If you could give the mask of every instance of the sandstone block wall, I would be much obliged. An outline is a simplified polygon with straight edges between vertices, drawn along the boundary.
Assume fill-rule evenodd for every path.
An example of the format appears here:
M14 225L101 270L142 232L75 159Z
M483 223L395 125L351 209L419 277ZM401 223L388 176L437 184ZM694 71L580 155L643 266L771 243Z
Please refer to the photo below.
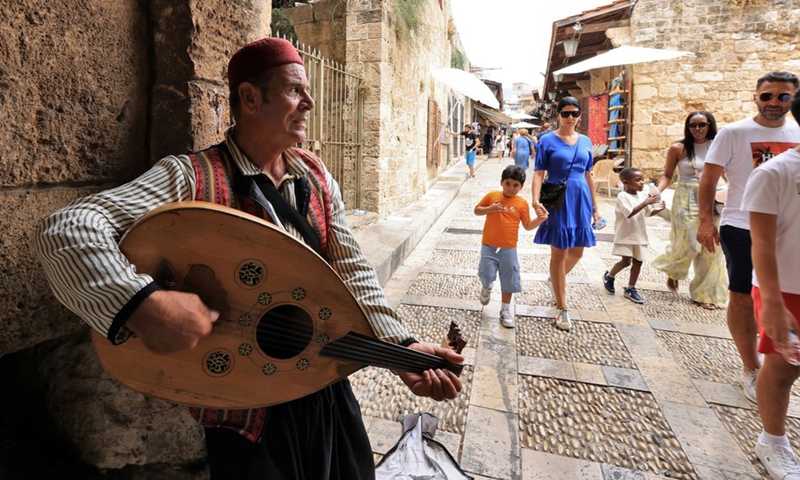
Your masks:
M272 5L261 0L123 1L79 0L0 0L0 183L0 372L6 404L0 419L3 435L31 435L6 447L45 440L62 441L41 450L81 460L99 469L126 469L128 478L207 479L202 428L187 415L185 408L152 400L121 386L102 373L88 340L88 328L54 300L31 246L37 225L42 218L75 198L131 180L163 155L199 149L219 141L228 121L226 70L228 58L241 44L268 35Z
M362 181L364 208L385 215L413 202L424 194L431 181L447 166L446 155L442 155L443 161L439 167L426 165L427 111L428 98L435 98L442 110L442 118L447 119L447 91L444 86L435 82L430 72L432 67L450 67L450 40L448 36L449 2L430 0L424 2L424 11L420 18L422 25L418 32L409 37L398 37L395 12L388 1L372 0L357 0L348 2L347 29L347 69L365 79L364 138Z
M80 328L80 324L53 300L31 247L35 227L44 216L75 198L132 179L163 155L199 149L217 142L228 123L226 71L227 59L240 45L269 33L270 5L254 0L233 3L219 0L180 2L172 0L106 2L101 0L49 2L41 0L0 0L0 120L4 127L0 131L0 302L0 356Z
M632 163L658 176L665 163L667 147L682 137L684 120L691 111L705 109L715 115L719 127L757 113L752 97L757 79L768 71L787 70L800 75L800 50L797 45L797 33L800 26L800 0L773 0L744 9L727 0L710 2L702 0L640 0L635 6L631 21L631 41L638 46L693 51L698 57L632 65L634 83Z

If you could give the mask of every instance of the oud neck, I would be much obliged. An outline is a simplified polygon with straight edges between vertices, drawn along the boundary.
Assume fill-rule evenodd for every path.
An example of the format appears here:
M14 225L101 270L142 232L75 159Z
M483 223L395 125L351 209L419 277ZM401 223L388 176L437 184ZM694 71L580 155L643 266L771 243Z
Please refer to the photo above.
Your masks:
M421 373L426 370L433 369L446 369L459 376L463 369L463 365L455 364L437 356L421 352L399 345L386 342L359 333L351 332L341 338L330 343L321 349L320 354L327 357L403 372Z

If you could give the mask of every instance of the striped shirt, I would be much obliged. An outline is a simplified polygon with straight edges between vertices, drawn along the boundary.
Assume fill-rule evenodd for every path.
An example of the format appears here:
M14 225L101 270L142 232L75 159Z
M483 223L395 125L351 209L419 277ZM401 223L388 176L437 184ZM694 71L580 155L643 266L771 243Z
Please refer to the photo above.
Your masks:
M44 220L35 239L35 246L55 297L93 328L107 337L116 316L139 292L154 281L151 276L137 272L119 250L118 244L122 236L136 220L158 207L171 203L194 200L195 196L195 173L188 155L166 156L138 178L121 186L76 200ZM376 337L394 343L404 343L412 337L400 318L389 306L374 270L368 263L345 219L345 210L339 185L326 169L325 174L333 205L326 254L330 266L337 272L364 310ZM294 181L309 172L308 168L298 156L288 151L283 156L288 172L282 179L277 179L276 186L291 205L297 208ZM263 172L247 158L234 142L232 126L226 133L225 142L237 166L244 175L257 175ZM302 237L291 224L283 225L276 223L302 242ZM268 211L272 219L278 218L274 211Z

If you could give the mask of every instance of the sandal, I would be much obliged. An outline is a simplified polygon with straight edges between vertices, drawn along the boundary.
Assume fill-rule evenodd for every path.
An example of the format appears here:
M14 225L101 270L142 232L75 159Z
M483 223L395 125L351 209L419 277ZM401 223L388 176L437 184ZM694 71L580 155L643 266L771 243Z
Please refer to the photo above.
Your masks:
M667 287L669 291L673 293L677 293L679 288L679 281L668 277L667 282Z
M707 302L703 302L693 301L694 304L704 309L709 310L714 310L716 309L716 305L712 303Z

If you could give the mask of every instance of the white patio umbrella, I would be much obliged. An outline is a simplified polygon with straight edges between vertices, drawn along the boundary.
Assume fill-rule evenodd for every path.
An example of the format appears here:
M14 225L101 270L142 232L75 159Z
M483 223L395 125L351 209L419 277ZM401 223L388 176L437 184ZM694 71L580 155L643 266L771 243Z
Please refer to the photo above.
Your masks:
M438 68L432 69L432 73L435 78L451 88L472 99L480 102L487 106L497 109L499 108L499 102L487 85L473 74L460 69L448 68Z
M621 46L583 61L574 64L553 72L554 75L579 73L598 68L613 66L626 65L648 62L672 59L687 56L696 56L694 52L651 48L630 46Z
M514 120L520 120L533 119L537 118L537 117L520 112L516 112L514 113L508 114L509 117Z
M522 121L509 125L513 128L536 128L539 126L526 122Z

